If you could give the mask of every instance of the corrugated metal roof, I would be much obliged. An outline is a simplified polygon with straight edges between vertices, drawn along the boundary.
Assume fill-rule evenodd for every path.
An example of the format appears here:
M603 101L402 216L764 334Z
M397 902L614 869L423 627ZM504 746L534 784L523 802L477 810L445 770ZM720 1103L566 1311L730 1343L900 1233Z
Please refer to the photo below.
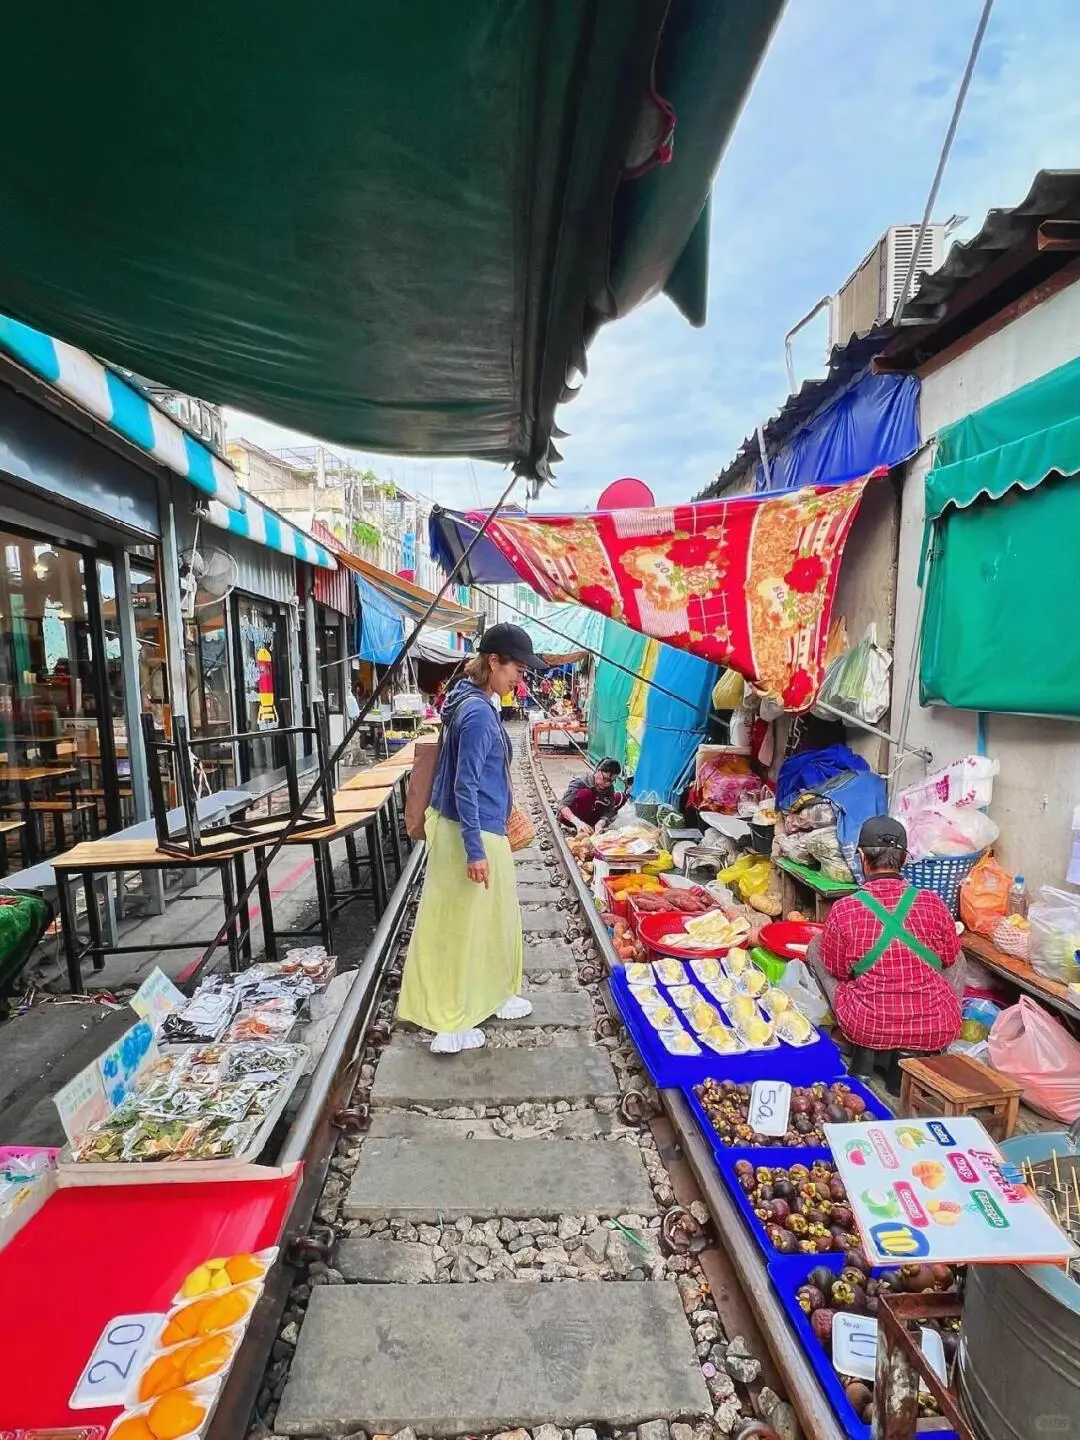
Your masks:
M798 390L762 428L767 452L772 453L865 370L872 360L885 346L896 332L890 323L884 323L862 336L853 336L846 344L834 346L829 357L828 370L824 377L806 380ZM716 498L735 486L760 459L758 439L755 431L744 439L735 457L710 486L696 496L696 501Z
M1080 170L1041 170L1036 175L1026 198L1016 207L989 210L979 232L969 240L953 244L941 268L923 276L916 292L905 307L903 330L915 321L931 325L941 318L944 308L963 286L988 268L1004 254L1035 233L1044 222L1080 205ZM1059 265L1062 261L1060 253L1056 258Z

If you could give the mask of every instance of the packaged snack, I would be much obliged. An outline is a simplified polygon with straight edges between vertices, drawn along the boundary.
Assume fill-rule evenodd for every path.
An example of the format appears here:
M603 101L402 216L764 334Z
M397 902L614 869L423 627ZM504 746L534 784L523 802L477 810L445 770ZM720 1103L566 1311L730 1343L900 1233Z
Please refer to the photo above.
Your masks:
M706 983L719 980L724 974L719 960L715 958L699 958L689 962L691 971L699 982Z
M199 1337L168 1349L153 1352L132 1387L132 1403L142 1404L175 1390L206 1380L224 1377L240 1344L244 1326L236 1327Z
M219 1380L174 1389L148 1403L133 1407L118 1416L109 1429L106 1440L189 1440L202 1432L212 1412L220 1386Z
M746 1043L735 1030L721 1023L699 1033L700 1042L719 1055L732 1055L744 1053L747 1048Z
M666 986L689 984L685 968L680 961L669 958L662 958L655 963L654 969L658 980Z
M717 1008L700 998L686 1009L685 1013L694 1031L699 1034L711 1028L722 1024L722 1018Z
M748 952L744 949L736 947L729 950L725 956L723 963L726 973L731 977L736 977L741 975L751 967L751 961Z
M184 1280L173 1298L173 1305L177 1306L190 1299L226 1290L232 1286L260 1280L266 1275L278 1253L278 1247L269 1247L257 1252L242 1252L232 1256L211 1258L193 1269Z
M695 986L687 984L668 987L668 993L673 1003L680 1009L684 1010L700 999L700 993Z
M754 997L763 996L769 987L767 979L762 972L751 965L741 974L740 979L746 994Z
M796 1009L791 1008L777 1015L774 1023L775 1033L784 1042L795 1047L801 1047L815 1042L818 1037L817 1032L806 1017Z
M700 1048L694 1039L685 1031L681 1029L663 1029L658 1031L659 1037L666 1050L673 1055L694 1057L701 1054Z
M723 1007L733 1023L740 1027L745 1023L758 1017L759 1013L756 1003L751 997L744 995L737 995Z
M241 1324L246 1322L261 1292L262 1284L259 1280L212 1292L174 1308L167 1316L165 1326L157 1342L156 1349L169 1349L184 1342Z
M624 973L629 988L648 987L656 986L656 976L650 964L641 962L628 962L624 967Z

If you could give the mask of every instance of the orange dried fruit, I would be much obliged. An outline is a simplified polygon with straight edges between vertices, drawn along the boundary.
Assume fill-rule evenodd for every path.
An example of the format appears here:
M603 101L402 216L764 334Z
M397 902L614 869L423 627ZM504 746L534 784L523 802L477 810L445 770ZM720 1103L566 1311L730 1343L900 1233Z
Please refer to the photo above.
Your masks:
M197 1334L208 1335L227 1328L243 1320L253 1307L258 1292L254 1286L251 1285L231 1290L207 1302L200 1302L205 1306L197 1319Z
M134 1415L121 1419L111 1433L110 1440L157 1440L149 1426L144 1415Z
M206 1406L188 1390L180 1389L163 1396L153 1404L147 1416L147 1422L155 1440L179 1440L197 1430L206 1416Z
M152 1361L141 1376L138 1389L138 1397L140 1401L150 1400L184 1384L184 1377L180 1369L180 1362L183 1352L178 1351L171 1354L164 1354Z
M184 1381L193 1382L218 1374L229 1362L235 1349L235 1337L225 1334L209 1336L188 1347L180 1354Z
M232 1283L237 1284L259 1278L265 1273L266 1266L264 1262L251 1253L242 1253L230 1258L224 1265Z
M206 1333L218 1326L205 1326L203 1322L207 1312L220 1302L219 1298L205 1296L197 1300L193 1301L175 1314L165 1328L160 1341L161 1348L167 1348Z

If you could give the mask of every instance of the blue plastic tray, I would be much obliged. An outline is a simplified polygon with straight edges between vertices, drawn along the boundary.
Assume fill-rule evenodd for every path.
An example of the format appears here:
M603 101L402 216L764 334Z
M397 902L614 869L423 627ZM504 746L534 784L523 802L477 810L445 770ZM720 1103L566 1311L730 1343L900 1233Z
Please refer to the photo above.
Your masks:
M726 1146L720 1141L696 1095L691 1084L685 1084L680 1087L697 1120L721 1170L725 1174L723 1162L747 1157L756 1164L780 1163L770 1161L768 1157L789 1154L796 1159L802 1157L808 1165L815 1158L832 1158L829 1147L740 1147ZM869 1111L878 1118L891 1119L893 1114L877 1096L858 1080L843 1072L839 1066L831 1072L798 1079L793 1083L805 1085L817 1080L830 1084L838 1080L845 1082L853 1092L863 1098ZM771 1072L753 1078L790 1079L790 1076ZM743 1084L741 1077L721 1075L701 1078L729 1078ZM769 1052L773 1057L778 1052Z
M832 1162L830 1150L813 1147L786 1147L774 1149L739 1150L734 1147L715 1154L717 1168L740 1210L748 1227L769 1261L785 1259L814 1259L810 1256L786 1256L777 1251L769 1241L764 1226L755 1213L748 1197L738 1183L734 1167L737 1162L745 1159L755 1165L788 1167L794 1164L812 1165L815 1160L823 1159ZM820 1259L829 1259L840 1252L826 1252Z
M669 1055L630 992L623 967L619 965L610 974L610 988L620 1014L654 1083L661 1088L688 1087L707 1078L730 1079L738 1083L751 1083L760 1079L778 1079L804 1085L826 1076L839 1076L844 1069L838 1049L831 1039L823 1035L814 1043L798 1048L782 1044L775 1050L720 1057L703 1046L699 1057ZM701 985L695 985L703 999L719 1008L718 1002ZM670 999L662 983L658 988ZM687 968L690 983L696 983ZM692 1033L688 1024L683 1024L688 1033Z
M861 1421L848 1401L838 1375L829 1356L815 1337L807 1317L798 1305L795 1295L811 1270L822 1264L838 1272L844 1265L843 1257L831 1254L820 1256L781 1256L774 1253L774 1258L767 1267L774 1288L812 1367L824 1390L846 1435L852 1440L871 1440L871 1427ZM933 1429L925 1432L928 1440L956 1440L955 1432L950 1429ZM871 1274L878 1275L885 1272L876 1268Z

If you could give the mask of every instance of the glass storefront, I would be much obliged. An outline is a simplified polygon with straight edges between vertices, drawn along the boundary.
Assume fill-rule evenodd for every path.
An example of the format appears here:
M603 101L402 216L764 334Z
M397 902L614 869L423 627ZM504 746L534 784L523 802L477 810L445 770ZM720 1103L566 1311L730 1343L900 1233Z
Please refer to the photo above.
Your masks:
M319 604L316 610L316 659L321 690L330 714L341 714L344 707L344 674L342 636L342 617L335 612Z
M226 604L222 601L212 605L200 607L192 620L186 621L184 633L190 732L193 738L209 740L232 733ZM198 753L202 772L208 788L214 791L232 787L236 782L233 746L226 742L215 746L199 746Z
M79 549L7 529L0 531L0 801L5 816L21 821L21 829L7 835L9 863L13 850L32 862L71 839L120 824L117 787L103 778L116 772L110 713L108 651L101 615L102 596L92 556ZM55 815L39 808L44 800L63 813Z
M283 742L269 733L291 722L289 707L289 649L285 607L238 593L233 594L236 654L238 731L265 735L264 739L240 747L241 780L246 781L282 768L285 762Z

